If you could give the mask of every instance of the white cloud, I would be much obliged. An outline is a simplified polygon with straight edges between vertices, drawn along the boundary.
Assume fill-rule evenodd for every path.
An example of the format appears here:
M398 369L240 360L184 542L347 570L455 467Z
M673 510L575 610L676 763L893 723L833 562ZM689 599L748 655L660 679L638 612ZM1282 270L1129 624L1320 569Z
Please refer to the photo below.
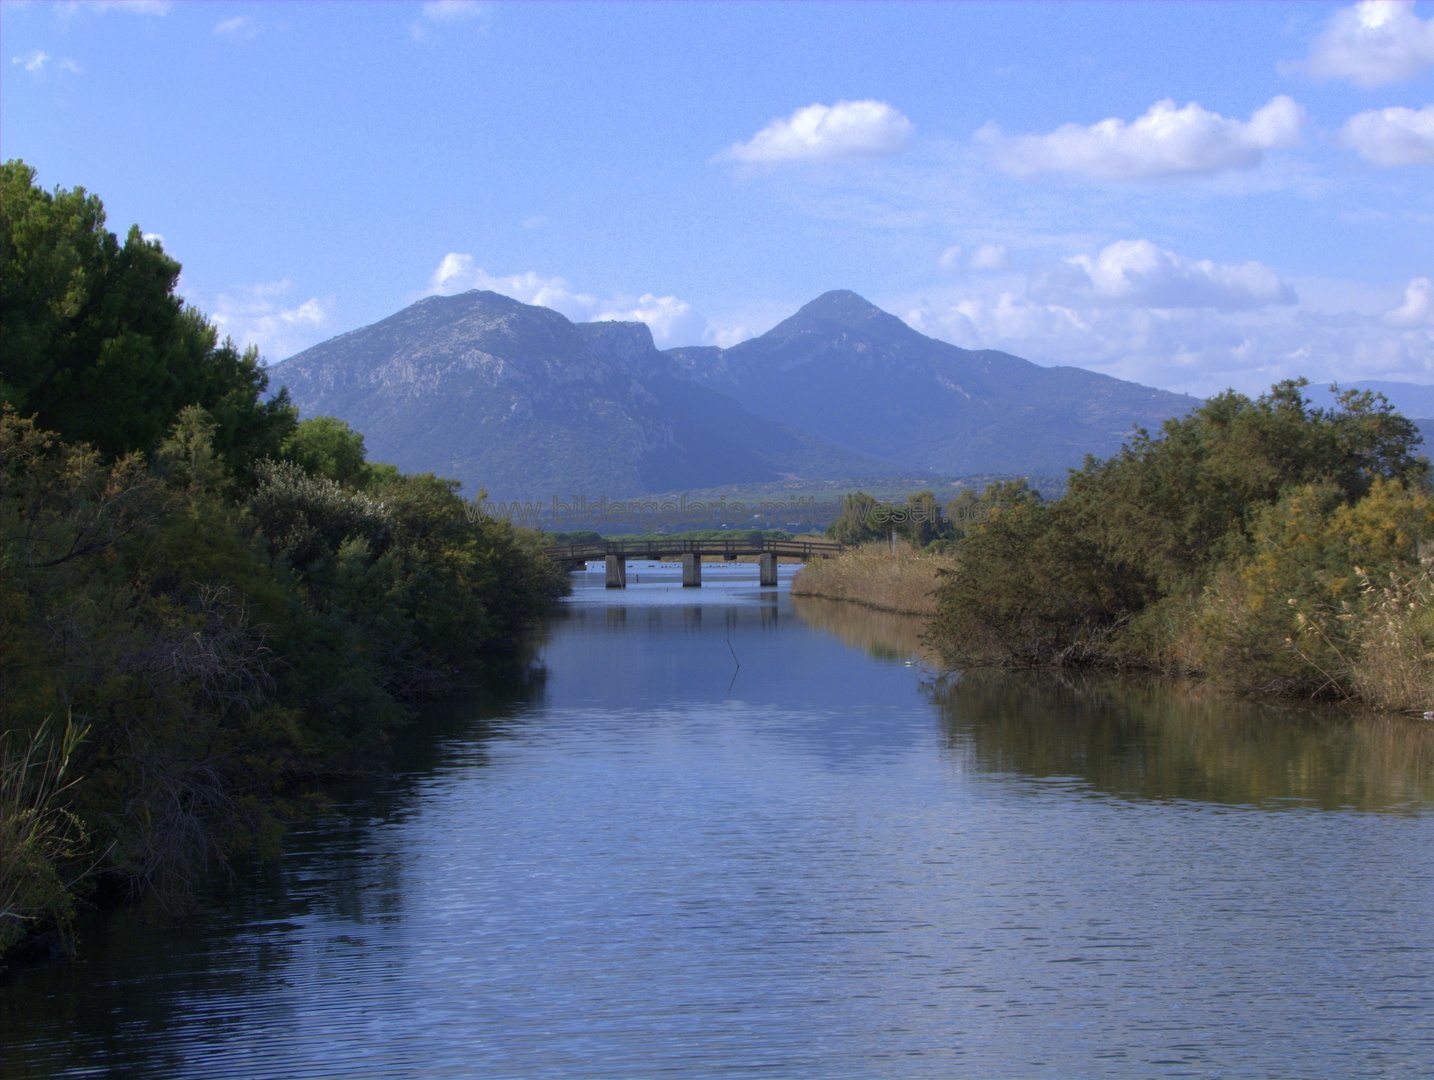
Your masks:
M993 122L977 132L977 140L987 145L1000 167L1015 176L1028 176L1045 172L1068 173L1104 180L1147 180L1214 173L1234 169L1251 169L1259 165L1266 151L1299 146L1304 122L1304 108L1283 94L1253 113L1249 121L1225 118L1192 102L1180 109L1169 99L1155 103L1147 113L1128 124L1114 116L1088 127L1069 123L1044 136L1005 136Z
M477 0L434 0L422 4L421 12L424 17L435 22L446 23L465 21L483 17L486 13L487 5Z
M601 303L596 297L574 292L562 277L546 277L533 272L496 277L475 266L471 254L447 253L430 279L430 290L441 295L450 295L475 289L497 292L527 304L550 307L575 320L586 320Z
M903 150L914 128L908 119L887 103L873 100L856 101L840 101L831 106L815 104L799 109L786 119L775 119L746 143L735 144L719 155L719 159L747 162L807 161L833 161L890 156Z
M154 232L147 232L142 234L142 239L148 243L156 242L162 245L164 242L164 238L161 234Z
M538 215L525 219L522 223L523 228L528 229L541 227L549 224L549 218L543 215Z
M962 247L952 246L945 249L938 259L937 264L940 269L953 272L969 269L984 271L1000 271L1009 270L1011 265L1007 248L1002 245L986 244L979 247L967 257Z
M23 56L12 57L12 63L22 65L25 71L38 74L42 72L45 67L53 58L38 48ZM55 62L55 67L63 71L75 74L79 74L83 71L72 59L62 58Z
M208 308L221 336L231 336L240 347L256 345L267 362L277 362L330 336L327 326L334 302L313 297L292 307L285 307L283 297L292 291L292 282L284 280L241 288L232 293L219 294Z
M696 314L688 303L672 296L659 297L647 292L634 302L618 300L614 307L597 313L590 321L609 321L642 322L648 325L659 347L701 340L706 327L705 320Z
M1241 268L1175 259L1154 277L1165 278L1163 297L1149 278L1133 280L1117 271L1130 264L1107 249L1092 257L1077 257L1065 265L1089 284L1063 291L1048 290L1044 278L1029 279L1024 290L1010 277L969 277L927 293L886 304L917 330L966 348L1003 350L1043 364L1075 365L1144 384L1204 395L1232 386L1246 393L1259 393L1279 379L1304 375L1317 384L1373 379L1434 383L1434 283L1425 277L1408 282L1400 304L1398 291L1333 280L1307 283L1314 301L1258 303L1258 294L1242 305L1193 302L1232 287L1238 296L1243 277L1246 291L1267 295L1272 290L1261 274L1240 274ZM1161 306L1182 300L1189 306Z
M1411 280L1406 287L1402 304L1384 314L1384 321L1393 326L1410 328L1425 325L1434 326L1434 281L1427 277L1422 277Z
M988 244L983 245L974 252L970 261L970 265L973 269L991 271L1009 270L1011 266L1008 252L1005 246Z
M254 38L260 29L253 17L245 15L234 17L221 21L214 27L212 34L216 36L228 36L245 40Z
M421 5L419 18L410 24L410 32L416 41L427 41L434 37L433 26L451 26L466 22L475 22L480 31L486 29L490 13L488 4L474 0L434 0Z
M1260 392L1279 379L1304 375L1316 383L1377 378L1422 382L1434 381L1434 333L1427 328L1403 329L1387 326L1376 316L1322 314L1294 307L1237 312L1202 309L1101 308L1048 303L1008 290L995 294L962 292L941 298L922 298L907 309L906 321L920 331L967 348L1001 349L1040 363L1076 365L1142 383L1206 396L1231 385L1245 393Z
M150 16L165 16L172 5L166 0L85 0L81 3L76 0L68 0L55 5L56 15L63 23L67 23L79 13L94 14L104 14L110 12Z
M716 327L709 325L703 336L703 344L712 345L725 349L756 336L754 332L748 329L745 325L735 324L722 327Z
M1427 105L1418 111L1403 106L1363 112L1351 117L1342 128L1340 137L1343 144L1355 150L1361 157L1375 165L1385 167L1408 165L1434 165L1434 105Z
M1281 65L1282 70L1299 70L1317 79L1339 78L1347 79L1362 87L1375 87L1418 77L1426 66L1434 65L1434 18L1422 20L1414 13L1412 0L1366 0L1335 13L1322 33L1312 42L1307 59L1301 63Z
M474 289L493 291L525 303L552 308L574 321L635 321L647 324L659 348L695 343L704 340L707 322L685 302L674 296L658 296L650 292L636 297L621 294L604 298L576 291L561 277L540 275L536 271L495 277L474 264L471 254L447 253L430 279L430 292L450 295Z
M1296 303L1298 297L1273 269L1258 262L1219 264L1209 260L1192 261L1144 240L1127 240L1110 244L1094 256L1082 254L1067 258L1062 266L1031 281L1030 294L1043 300L1098 307L1125 306L1158 309L1206 308L1230 311Z
M11 63L21 64L27 72L40 72L51 57L47 54L37 49L24 56L14 56Z

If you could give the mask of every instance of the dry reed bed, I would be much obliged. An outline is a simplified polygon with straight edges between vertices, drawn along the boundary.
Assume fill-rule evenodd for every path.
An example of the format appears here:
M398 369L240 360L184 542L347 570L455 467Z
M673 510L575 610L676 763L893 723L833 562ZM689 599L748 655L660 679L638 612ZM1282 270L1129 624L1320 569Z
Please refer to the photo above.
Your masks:
M881 610L929 617L936 612L935 591L940 570L954 568L954 560L949 556L928 555L909 545L899 544L892 548L882 541L846 550L836 557L811 561L795 577L791 588L792 594L853 602Z

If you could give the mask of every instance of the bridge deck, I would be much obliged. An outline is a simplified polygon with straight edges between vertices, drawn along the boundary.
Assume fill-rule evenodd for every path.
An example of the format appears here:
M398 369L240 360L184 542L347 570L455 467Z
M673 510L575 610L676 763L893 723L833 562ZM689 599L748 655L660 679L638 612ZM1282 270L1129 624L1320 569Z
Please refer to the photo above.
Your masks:
M833 540L765 539L759 541L743 538L712 540L685 539L677 535L634 540L609 541L554 545L549 554L558 563L574 566L613 555L629 559L655 560L687 554L728 559L767 553L782 557L809 561L814 558L831 558L843 549L841 544Z

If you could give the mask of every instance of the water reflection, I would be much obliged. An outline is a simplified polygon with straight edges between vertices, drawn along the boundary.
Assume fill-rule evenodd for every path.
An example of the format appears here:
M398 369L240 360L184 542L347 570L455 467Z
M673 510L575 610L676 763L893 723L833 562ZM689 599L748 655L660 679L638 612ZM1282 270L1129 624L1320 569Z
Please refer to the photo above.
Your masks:
M794 595L791 599L794 611L805 623L835 636L847 644L879 660L898 661L918 659L934 665L937 656L923 642L926 624L923 619L910 615L876 610L848 602L815 597Z
M1077 777L1096 790L1125 797L1190 800L1271 807L1312 806L1326 809L1411 810L1434 798L1434 725L1397 717L1349 714L1336 708L1249 701L1197 685L1098 678L1064 678L1047 674L974 671L935 682L930 689L948 743L968 769L986 773L1014 773L1033 778Z
M240 1049L255 1032L291 1029L302 1010L303 981L333 978L335 965L378 963L399 944L388 937L403 920L411 857L399 840L437 776L488 765L490 744L518 735L545 698L548 670L535 660L546 634L533 636L516 654L495 659L473 673L473 685L461 695L428 706L392 741L391 774L332 786L325 792L332 805L292 831L284 858L264 863L239 863L207 882L190 909L174 912L147 905L89 914L76 925L82 946L77 963L13 968L0 985L0 1076L7 1078L91 1075L151 1077L188 1075L247 1077L254 1074Z
M1194 800L1233 805L1396 811L1412 811L1434 801L1434 723L1394 716L1351 712L1337 707L1239 698L1194 683L986 670L933 678L927 691L938 711L946 743L967 771L989 774L1012 774L1035 779L1074 778L1098 791L1129 798ZM881 660L936 659L923 643L924 620L842 602L794 596L793 609L808 623Z

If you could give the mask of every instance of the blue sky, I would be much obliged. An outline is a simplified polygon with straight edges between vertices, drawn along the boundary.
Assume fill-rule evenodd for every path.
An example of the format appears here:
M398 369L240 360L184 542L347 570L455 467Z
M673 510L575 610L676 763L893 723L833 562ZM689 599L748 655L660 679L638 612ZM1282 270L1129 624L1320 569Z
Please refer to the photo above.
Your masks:
M271 360L381 318L428 293L486 287L580 318L642 318L662 345L733 342L764 331L825 289L851 288L931 336L1205 395L1228 386L1256 392L1277 378L1434 380L1434 4L1117 4L21 3L0 3L0 153L36 166L41 183L98 192L117 232L136 222L184 264L183 295Z

